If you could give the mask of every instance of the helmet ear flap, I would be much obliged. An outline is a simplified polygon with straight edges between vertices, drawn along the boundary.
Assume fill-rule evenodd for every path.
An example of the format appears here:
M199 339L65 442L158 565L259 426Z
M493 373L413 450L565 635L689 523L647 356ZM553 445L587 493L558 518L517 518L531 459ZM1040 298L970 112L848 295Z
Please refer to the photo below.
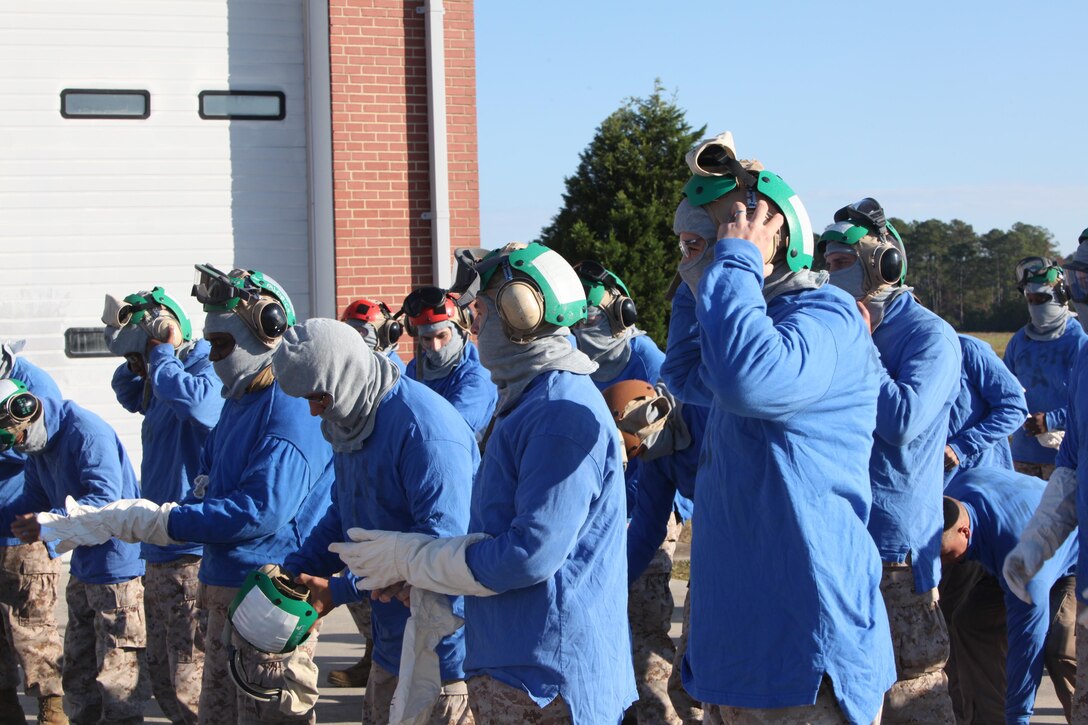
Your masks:
M542 294L535 284L528 279L518 278L507 282L501 286L495 297L497 312L514 341L524 340L537 331L544 322L545 302Z
M614 308L616 312L616 318L621 324L623 329L628 329L636 324L638 317L636 305L631 297L621 296L614 304Z
M882 281L888 284L896 284L901 280L904 272L903 257L899 251L894 245L888 244L880 254L877 264L877 271Z
M383 324L375 325L376 334L378 335L378 347L384 350L389 348L396 344L405 332L404 326L397 320L393 318L387 318Z
M264 296L254 304L248 316L253 330L257 337L266 345L273 346L289 327L286 313L283 307L278 301L271 297Z

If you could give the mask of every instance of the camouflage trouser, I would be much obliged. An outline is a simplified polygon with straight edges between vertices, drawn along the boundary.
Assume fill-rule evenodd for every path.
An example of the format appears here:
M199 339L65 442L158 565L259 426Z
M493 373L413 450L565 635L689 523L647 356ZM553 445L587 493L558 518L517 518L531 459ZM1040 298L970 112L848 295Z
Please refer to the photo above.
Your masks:
M1078 600L1077 605L1077 622L1075 626L1075 642L1076 662L1075 685L1070 723L1074 725L1088 725L1088 628L1082 623L1086 610L1085 605ZM1084 590L1083 577L1078 587Z
M682 525L674 515L670 521L666 537L645 571L629 588L628 612L632 636L633 662L639 699L632 707L641 725L679 725L681 719L674 710L668 694L668 682L676 649L669 634L674 605L670 586L673 555Z
M902 723L912 725L953 725L955 721L945 675L943 669L949 654L949 641L946 626L938 604L937 588L920 594L914 593L914 577L909 564L885 564L880 588L887 611L891 630L898 680L884 696L883 721L886 725Z
M173 724L196 725L204 660L204 637L207 621L206 614L197 605L199 583L197 578L201 557L187 555L168 563L148 563L144 579L146 616L148 628L147 660L153 694L163 712Z
M372 634L371 605L369 597L363 597L365 598L357 602L352 602L346 605L348 610L352 617L359 632L363 637L368 650L373 647Z
M1014 467L1017 472L1039 478L1043 480L1048 481L1056 467L1056 464L1033 463L1021 461L1014 461Z
M811 705L777 708L743 708L715 705L704 705L704 722L713 725L847 725L848 721L837 702L831 680L825 676L820 686L815 703ZM871 725L881 725L881 715L879 711Z
M668 682L668 694L673 708L685 725L703 722L703 711L701 703L696 700L684 689L681 676L683 659L686 653L690 621L691 595L689 582L688 590L683 609L683 618L681 636L676 647L676 652L671 673Z
M388 725L391 702L398 683L398 677L373 662L366 686L366 696L363 703L362 725ZM475 721L469 708L467 687L464 681L455 681L444 685L425 722L429 725L472 725Z
M982 724L1005 721L1006 688L1006 664L1008 653L1005 600L1004 593L995 577L986 575L971 591L953 615L952 640L957 651L963 706L961 722ZM1075 577L1069 576L1058 580L1050 590L1050 618L1043 656L1057 695L1069 719L1076 667L1074 636L1075 606Z
M469 705L475 718L475 722L481 725L568 725L573 722L569 709L564 699L559 695L547 705L542 708L534 702L526 692L500 682L489 676L474 676L467 680L469 695ZM617 722L621 713L616 713Z
M62 644L55 617L60 571L60 561L50 559L44 543L36 543L14 546L0 546L0 619L3 623L3 635L0 639L0 689L15 690L19 685L18 666L22 665L24 676L24 692L31 697L58 696L63 694L61 679Z
M64 640L63 682L65 694L65 709L73 725L92 725L100 721L111 723L138 723L143 721L143 709L151 697L145 658L146 632L143 603L144 591L139 577L115 584L86 584L71 577L66 590L68 622Z
M230 654L225 633L229 631L228 609L239 589L232 587L221 587L200 583L198 605L207 612L207 630L205 638L205 660L199 706L199 724L204 725L279 723L316 723L313 709L303 715L294 716L281 713L276 702L261 702L247 696L238 689L229 671ZM236 633L230 632L229 643L239 654L241 670L246 679L257 687L271 689L282 687L284 665L290 654L269 654L257 650L247 643ZM320 619L304 643L297 648L312 656L317 643L321 623Z

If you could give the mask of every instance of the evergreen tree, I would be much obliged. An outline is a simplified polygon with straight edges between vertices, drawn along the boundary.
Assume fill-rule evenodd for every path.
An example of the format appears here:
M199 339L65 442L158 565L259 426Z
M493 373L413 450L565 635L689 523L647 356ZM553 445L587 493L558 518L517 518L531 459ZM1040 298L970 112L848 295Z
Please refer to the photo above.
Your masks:
M686 123L684 111L675 104L675 98L666 98L660 81L656 81L650 97L629 99L601 123L588 147L581 154L576 174L565 179L563 206L537 239L560 253L573 264L585 259L596 259L619 276L626 284L639 309L639 325L664 349L666 340L668 308L664 296L680 258L671 224L683 185L691 175L684 162L684 155L704 135L705 127L694 130Z

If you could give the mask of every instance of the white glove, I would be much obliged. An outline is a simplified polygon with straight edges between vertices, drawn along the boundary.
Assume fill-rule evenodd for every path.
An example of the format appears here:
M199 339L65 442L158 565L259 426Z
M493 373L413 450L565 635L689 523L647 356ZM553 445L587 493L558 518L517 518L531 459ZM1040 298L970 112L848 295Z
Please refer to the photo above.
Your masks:
M1038 443L1044 447L1054 449L1059 449L1066 433L1063 429L1056 431L1048 431L1035 436Z
M453 614L450 600L447 596L414 587L411 596L411 614L403 631L399 678L389 709L389 724L394 725L425 725L432 721L431 708L441 693L442 683L440 664L436 648L442 638L456 631L463 623L463 619Z
M158 545L167 545L181 543L169 537L167 526L170 511L176 507L177 503L167 503L160 505L144 499L123 499L99 508L78 505L70 496L66 503L67 517L61 517L47 512L38 514L38 522L49 530L50 538L63 538L62 546L68 545L77 546L102 544L114 537L130 543L143 542Z
M1033 604L1033 599L1028 591L1027 586L1045 563L1045 559L1042 545L1033 539L1021 539L1016 546L1007 556L1003 565L1002 573L1012 593L1027 604Z
M1031 598L1026 589L1027 585L1043 565L1065 541L1077 526L1076 495L1076 470L1066 467L1057 467L1052 474L1039 505L1020 537L1020 541L1007 557L1003 567L1003 573L1010 588L1023 601L1031 603Z
M453 595L491 596L497 593L478 583L467 565L465 554L469 545L490 537L482 533L438 539L422 534L370 530L351 528L347 532L353 543L330 543L329 551L336 553L356 576L364 577L356 584L360 590L380 589L401 581L429 591Z

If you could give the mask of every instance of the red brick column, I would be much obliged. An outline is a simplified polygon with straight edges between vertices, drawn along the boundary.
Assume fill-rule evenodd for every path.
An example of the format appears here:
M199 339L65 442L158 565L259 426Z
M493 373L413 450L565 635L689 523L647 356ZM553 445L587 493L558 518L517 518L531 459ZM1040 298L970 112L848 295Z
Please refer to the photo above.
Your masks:
M410 288L431 282L431 222L421 217L430 210L429 160L425 26L421 3L410 0L329 0L337 304L339 309L356 297L378 297L396 311ZM446 0L444 8L451 237L453 247L479 245L478 183L473 2L469 0Z

